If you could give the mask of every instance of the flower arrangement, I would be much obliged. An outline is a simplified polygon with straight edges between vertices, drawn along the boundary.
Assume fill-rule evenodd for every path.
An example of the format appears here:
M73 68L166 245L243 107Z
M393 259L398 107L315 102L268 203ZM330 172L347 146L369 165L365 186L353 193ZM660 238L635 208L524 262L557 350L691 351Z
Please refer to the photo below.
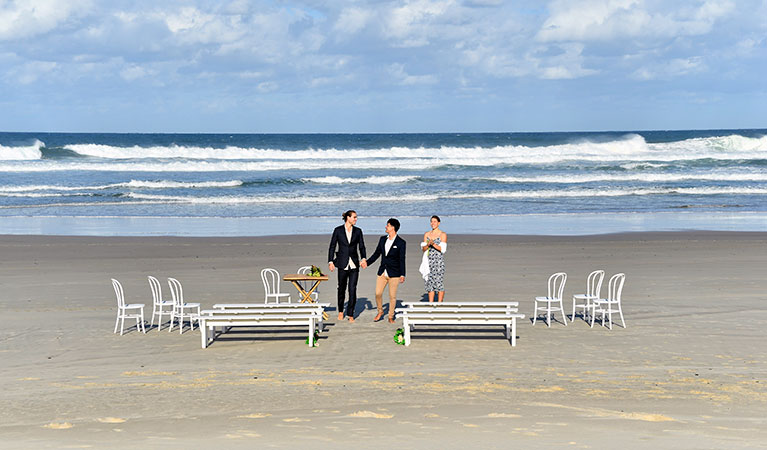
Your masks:
M404 335L404 331L402 328L398 328L395 332L394 337L394 342L399 345L404 345L405 343Z
M314 335L314 339L313 346L318 346L318 342L319 332L317 331L315 331ZM309 338L308 336L305 340L305 344L308 345L309 343Z

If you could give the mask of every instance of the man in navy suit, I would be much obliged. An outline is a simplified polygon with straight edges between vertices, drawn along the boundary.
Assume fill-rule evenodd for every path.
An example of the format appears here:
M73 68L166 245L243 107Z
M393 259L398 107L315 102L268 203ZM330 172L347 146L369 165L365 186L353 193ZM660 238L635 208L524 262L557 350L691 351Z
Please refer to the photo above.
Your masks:
M401 225L397 219L392 218L387 221L385 229L387 234L381 237L374 252L367 261L363 261L363 269L369 264L373 264L378 257L382 257L376 282L376 290L375 295L378 313L373 321L380 321L383 315L382 298L385 287L389 285L389 308L388 319L390 323L394 323L397 287L400 283L404 283L405 273L406 242L396 234Z
M348 210L342 216L344 224L335 228L332 234L328 255L329 269L332 273L338 267L338 291L337 295L338 307L338 320L342 320L344 316L344 297L348 285L349 300L346 307L346 316L350 322L354 322L354 314L357 297L356 292L360 266L365 267L366 250L362 230L355 226L357 219L357 213L352 210ZM361 262L359 256L363 256Z

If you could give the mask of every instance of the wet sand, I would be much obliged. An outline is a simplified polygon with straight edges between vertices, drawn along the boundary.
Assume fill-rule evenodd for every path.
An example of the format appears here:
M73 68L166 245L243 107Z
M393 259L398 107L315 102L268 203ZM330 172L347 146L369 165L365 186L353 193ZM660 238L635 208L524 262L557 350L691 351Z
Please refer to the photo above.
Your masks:
M516 347L511 347L501 331L416 331L411 347L395 346L392 336L401 324L375 323L374 269L361 272L357 322L336 323L335 274L321 288L320 301L332 303L329 325L317 348L307 348L303 331L236 331L223 336L203 351L197 330L180 333L150 328L147 333L113 334L116 302L109 278L121 280L129 303L145 303L147 318L152 310L147 275L179 278L187 301L201 302L204 308L218 302L263 302L260 268L270 266L286 274L307 263L326 267L327 236L236 238L141 238L0 236L0 383L0 448L158 447L291 448L540 448L554 446L578 448L763 448L767 446L767 349L766 233L681 232L677 233L639 233L576 237L451 235L447 256L446 300L516 300L529 319L535 295L545 295L546 278L556 270L569 273L564 299L583 291L588 271L603 267L609 275L625 271L624 310L628 328L590 326L579 318L569 325L521 322ZM399 300L420 300L423 295L416 236L405 236L410 246L407 281L399 289ZM377 236L367 235L371 251Z

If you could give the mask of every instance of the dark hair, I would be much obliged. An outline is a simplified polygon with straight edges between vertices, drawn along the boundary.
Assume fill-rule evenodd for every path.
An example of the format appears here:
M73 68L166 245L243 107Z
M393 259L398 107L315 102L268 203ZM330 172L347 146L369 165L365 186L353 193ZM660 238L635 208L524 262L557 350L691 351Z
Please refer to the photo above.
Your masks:
M432 218L430 219L435 219L439 222L441 223L441 219L438 217L440 216L434 215L430 217Z
M390 218L387 222L387 224L389 224L394 227L396 233L399 230L400 226L400 222L395 218Z
M347 210L349 211L344 212L342 216L343 221L346 222L348 217L350 217L352 214L356 214L356 211L352 210Z

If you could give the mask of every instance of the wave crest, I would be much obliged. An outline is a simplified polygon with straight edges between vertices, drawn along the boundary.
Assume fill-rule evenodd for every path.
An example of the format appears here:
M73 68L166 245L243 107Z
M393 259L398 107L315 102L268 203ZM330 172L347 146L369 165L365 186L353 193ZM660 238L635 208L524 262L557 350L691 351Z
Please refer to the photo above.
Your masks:
M41 149L46 145L41 141L36 139L32 145L26 146L6 146L0 145L0 160L38 160L42 158L42 153Z

